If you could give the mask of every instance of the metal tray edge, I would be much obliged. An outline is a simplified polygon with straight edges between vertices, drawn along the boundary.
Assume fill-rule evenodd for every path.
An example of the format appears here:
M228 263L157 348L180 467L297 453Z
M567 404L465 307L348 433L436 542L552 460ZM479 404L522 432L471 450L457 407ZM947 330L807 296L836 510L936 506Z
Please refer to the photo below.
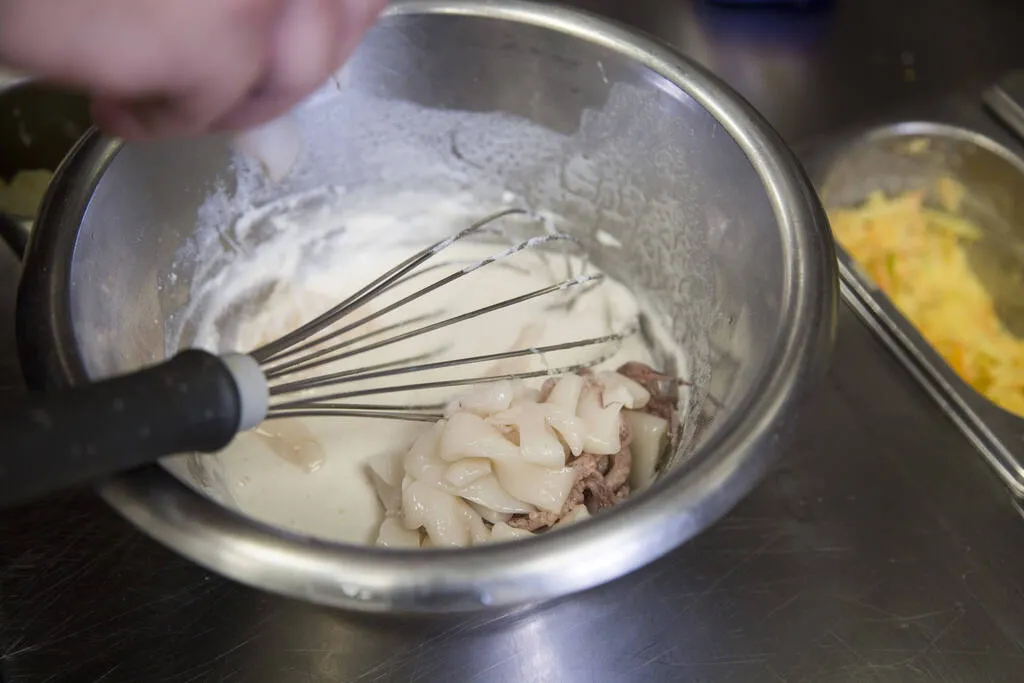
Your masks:
M987 460L1015 496L1024 499L1024 470L1017 458L1004 442L1007 438L991 428L959 391L950 386L944 371L948 368L943 360L940 368L922 352L927 343L902 315L898 322L880 308L878 297L869 293L864 285L840 259L841 297L889 350ZM935 353L928 347L929 354ZM844 251L843 258L849 258Z

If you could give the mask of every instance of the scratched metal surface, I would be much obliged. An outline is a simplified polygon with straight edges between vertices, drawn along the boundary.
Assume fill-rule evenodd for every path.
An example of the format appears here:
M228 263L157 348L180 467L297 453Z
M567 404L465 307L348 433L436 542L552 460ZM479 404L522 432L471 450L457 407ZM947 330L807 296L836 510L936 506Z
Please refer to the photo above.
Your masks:
M614 584L531 611L454 621L357 619L268 596L214 577L136 533L87 493L0 514L0 676L11 681L86 682L239 681L261 683L408 681L507 682L538 681L719 681L811 683L1017 682L1024 659L1024 526L1001 485L958 432L844 306L835 365L784 463L726 519L672 556ZM760 107L790 141L797 143L895 111L927 111L950 93L972 92L1024 59L1016 34L1012 0L904 0L898 14L887 0L839 0L834 13L811 17L709 13L681 0L593 1L588 4L672 41L723 75ZM15 274L13 258L0 256L0 386L11 382L9 296Z

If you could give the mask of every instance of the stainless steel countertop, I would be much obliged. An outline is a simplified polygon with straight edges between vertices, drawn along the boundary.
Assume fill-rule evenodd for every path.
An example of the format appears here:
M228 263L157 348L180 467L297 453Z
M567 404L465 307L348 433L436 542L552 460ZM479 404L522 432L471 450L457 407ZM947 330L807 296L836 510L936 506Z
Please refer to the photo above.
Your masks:
M729 517L668 558L606 587L532 610L452 621L355 618L272 597L214 577L135 532L88 493L0 514L0 672L13 681L179 681L312 682L429 681L740 681L744 683L1017 682L1024 657L1024 524L1001 484L967 442L848 309L843 307L834 366L816 404L801 418L799 437L780 466ZM797 148L808 148L841 128L906 114L978 118L973 97L1004 70L1024 64L1014 0L903 0L839 0L831 12L816 15L708 10L682 0L594 1L583 3L666 39L707 64L745 94ZM14 260L0 253L0 317L8 322ZM0 372L10 373L10 324L0 326Z

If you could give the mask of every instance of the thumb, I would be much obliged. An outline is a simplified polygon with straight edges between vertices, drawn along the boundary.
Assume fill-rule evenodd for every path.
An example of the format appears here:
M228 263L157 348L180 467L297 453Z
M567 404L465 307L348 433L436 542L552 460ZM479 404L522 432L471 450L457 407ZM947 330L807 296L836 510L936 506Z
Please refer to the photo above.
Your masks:
M323 84L352 54L369 28L386 5L387 0L290 0L288 7L276 31L270 66L259 88L217 123L217 130L236 130L260 124L283 114Z

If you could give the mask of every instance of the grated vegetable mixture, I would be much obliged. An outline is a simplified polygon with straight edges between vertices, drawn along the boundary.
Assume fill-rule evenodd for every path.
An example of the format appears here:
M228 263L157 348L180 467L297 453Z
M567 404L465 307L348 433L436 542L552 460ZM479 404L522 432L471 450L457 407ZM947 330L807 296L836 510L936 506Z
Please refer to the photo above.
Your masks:
M1010 333L998 318L993 300L969 265L966 246L982 237L977 227L958 215L964 192L959 184L946 178L937 185L942 210L925 207L925 191L914 191L890 199L880 192L871 194L865 204L857 208L830 210L830 221L837 241L963 380L1002 408L1024 418L1024 342Z

